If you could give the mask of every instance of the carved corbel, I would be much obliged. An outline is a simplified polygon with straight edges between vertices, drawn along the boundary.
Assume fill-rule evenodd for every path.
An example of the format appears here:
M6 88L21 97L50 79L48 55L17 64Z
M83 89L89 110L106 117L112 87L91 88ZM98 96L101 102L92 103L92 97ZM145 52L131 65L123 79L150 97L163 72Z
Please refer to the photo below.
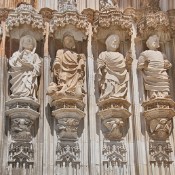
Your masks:
M98 103L99 109L100 109L97 114L101 119L103 124L106 128L108 130L104 130L104 132L103 132L107 140L116 140L120 141L124 136L125 132L125 129L127 125L127 120L131 114L128 110L130 104L127 100L123 99L119 99L111 98L110 99L104 100Z
M34 124L37 119L40 115L38 111L39 107L38 103L32 100L23 99L19 98L17 100L17 98L6 102L7 109L6 112L6 116L9 118L10 122L10 132L11 140L12 140L9 147L9 159L7 163L12 164L16 167L17 166L24 166L25 164L25 167L33 166L34 160L34 155L33 140L34 134L33 130Z
M144 111L144 113L143 113L146 120L147 128L148 132L150 136L153 140L157 140L164 141L168 139L171 134L173 122L172 124L172 119L175 115L175 102L171 99L160 98L156 98L156 99L151 100L143 103Z
M52 107L53 105L52 110L53 108L52 114L56 119L57 120L57 124L56 131L57 129L58 138L62 140L68 139L69 140L77 140L78 136L78 134L77 134L80 121L85 117L85 113L83 111L85 106L83 102L79 100L69 99L63 99L54 101L53 100Z

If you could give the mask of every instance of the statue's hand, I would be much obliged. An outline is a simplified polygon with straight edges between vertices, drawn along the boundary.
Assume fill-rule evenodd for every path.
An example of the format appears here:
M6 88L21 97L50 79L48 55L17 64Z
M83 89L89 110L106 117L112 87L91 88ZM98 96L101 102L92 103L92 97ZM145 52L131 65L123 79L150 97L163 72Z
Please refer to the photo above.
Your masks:
M150 60L146 59L144 63L144 67L147 68L150 62Z
M171 63L167 60L164 60L164 68L167 69L171 68L172 67Z
M22 64L23 67L29 69L33 69L34 67L31 63L21 60L18 61Z

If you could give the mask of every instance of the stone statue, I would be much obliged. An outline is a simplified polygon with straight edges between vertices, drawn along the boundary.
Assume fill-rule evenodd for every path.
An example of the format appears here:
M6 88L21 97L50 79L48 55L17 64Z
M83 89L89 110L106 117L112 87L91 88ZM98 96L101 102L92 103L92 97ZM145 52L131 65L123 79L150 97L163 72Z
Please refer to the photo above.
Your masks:
M10 97L13 98L20 98L22 97L29 98L37 101L36 94L38 87L38 82L37 77L40 75L41 61L39 57L35 52L36 46L36 42L35 38L29 35L25 35L27 36L23 36L20 40L20 45L19 50L15 52L9 60L10 70L9 74L11 75L11 81L10 79L11 86L10 91L11 89L11 93Z
M167 72L167 68L168 70L171 66L171 64L168 60L164 59L166 58L164 54L157 50L158 47L159 49L159 40L158 36L154 35L152 36L150 36L146 43L149 50L142 52L138 60L138 69L142 70L143 74L144 83L145 89L148 93L147 96L148 98L153 99L159 97L164 98L169 97L170 86L169 83L169 78Z
M110 35L106 40L106 47L107 51L102 52L99 56L98 61L97 59L98 69L98 74L100 93L100 100L111 98L125 98L125 97L127 93L127 83L129 78L128 73L126 67L126 61L124 57L121 53L117 52L116 51L116 50L119 46L120 41L119 40L119 36L117 35Z
M118 3L119 0L100 0L100 6L101 10L106 10L110 8L118 8L119 6L118 5L119 1Z
M81 99L83 98L85 93L83 87L84 83L85 69L84 71L85 63L85 56L82 54L78 54L72 50L76 49L75 48L75 42L74 37L70 34L66 34L63 38L63 45L64 49L61 49L57 51L56 58L53 64L53 69L54 75L56 79L56 83L53 82L49 85L47 94L51 96L52 96L53 99L68 98L74 98Z

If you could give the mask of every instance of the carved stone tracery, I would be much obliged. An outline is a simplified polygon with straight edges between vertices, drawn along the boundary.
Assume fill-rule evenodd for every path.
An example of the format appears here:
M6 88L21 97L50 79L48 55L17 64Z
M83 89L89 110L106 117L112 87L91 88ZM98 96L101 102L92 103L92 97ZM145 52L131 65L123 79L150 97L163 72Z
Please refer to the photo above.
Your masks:
M112 144L113 143L106 143L108 142L104 143L103 150L102 149L103 155L103 164L112 165L112 166L125 164L127 163L126 156L126 151L127 153L124 143L120 142Z
M32 6L33 5L25 4L21 4L21 5L14 10L15 11L10 12L6 21L7 28L10 30L11 30L15 27L17 27L21 24L26 24L30 25L34 28L44 30L44 22L42 16L39 14L37 12Z
M10 144L9 151L9 164L17 165L17 163L19 167L23 167L25 163L25 168L26 168L30 165L32 165L33 167L34 161L34 151L33 144L28 142L13 142Z
M71 142L64 141L64 142L59 143L58 141L56 151L57 158L56 163L60 164L62 166L64 161L65 165L66 166L71 166L76 168L79 164L80 162L79 158L80 154L80 149L78 143L74 142L69 143Z
M154 34L158 34L162 39L163 40L169 40L170 38L170 23L169 18L166 12L160 11L158 11L154 13L150 13L143 15L143 16L138 22L138 29L139 33L143 38L147 38L149 36Z
M131 31L133 20L131 15L128 15L124 13L120 12L122 11L118 11L114 10L116 11L110 10L112 11L106 12L100 11L98 14L96 13L94 18L96 19L94 22L96 30L98 29L98 27L107 28L109 28L111 26L116 26L120 29L124 29L128 31L131 35ZM96 32L98 31L94 31Z
M168 166L173 162L171 156L172 149L170 143L166 142L150 142L149 150L150 154L150 162L154 164L162 165L163 164L164 166Z
M50 32L53 33L60 28L60 29L65 27L67 25L73 25L78 29L84 31L85 33L88 27L88 22L86 16L85 16L81 14L76 13L78 12L73 12L69 11L71 12L67 12L61 13L55 12L53 13L53 17L50 22Z

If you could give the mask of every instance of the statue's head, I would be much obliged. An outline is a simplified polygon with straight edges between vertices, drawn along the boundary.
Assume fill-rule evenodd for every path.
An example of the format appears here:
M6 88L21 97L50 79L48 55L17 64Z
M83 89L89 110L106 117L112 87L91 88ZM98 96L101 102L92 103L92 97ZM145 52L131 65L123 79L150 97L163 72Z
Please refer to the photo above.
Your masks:
M150 36L148 39L146 43L147 47L151 50L158 50L156 49L160 47L159 42L159 37L157 35L153 35L154 36Z
M36 48L36 41L34 37L30 35L26 35L22 37L21 36L20 42L20 46L19 50L21 51L25 49L27 50L34 51Z
M111 34L113 35L108 36L105 43L106 45L107 52L108 51L117 51L115 50L119 47L120 41L119 36L115 34Z
M65 33L63 37L63 47L67 49L72 49L70 50L75 49L75 41L74 36L69 33Z

